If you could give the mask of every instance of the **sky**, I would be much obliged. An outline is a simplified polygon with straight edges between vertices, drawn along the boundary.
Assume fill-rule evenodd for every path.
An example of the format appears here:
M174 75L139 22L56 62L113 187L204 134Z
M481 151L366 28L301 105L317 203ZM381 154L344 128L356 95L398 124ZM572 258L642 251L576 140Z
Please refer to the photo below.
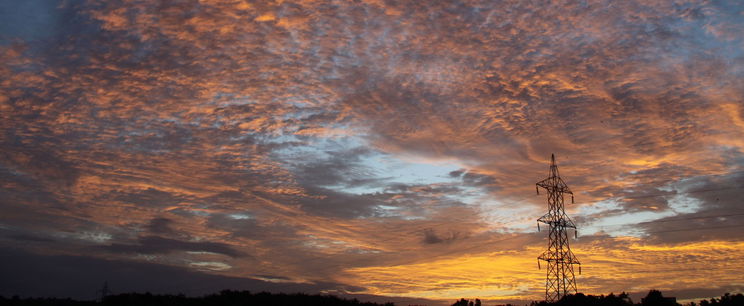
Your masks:
M536 257L547 247L547 232L538 232L536 219L547 212L546 193L536 194L534 184L547 176L550 157L554 152L562 176L576 197L565 209L579 229L570 246L583 265L577 288L586 294L644 293L653 288L681 299L705 298L743 290L744 211L744 3L737 1L383 1L253 1L231 0L131 1L0 1L0 260L1 295L93 297L105 280L114 294L131 291L202 294L227 288L257 291L327 293L373 300L420 301L435 304L476 297L496 303L543 299L546 269L538 270Z

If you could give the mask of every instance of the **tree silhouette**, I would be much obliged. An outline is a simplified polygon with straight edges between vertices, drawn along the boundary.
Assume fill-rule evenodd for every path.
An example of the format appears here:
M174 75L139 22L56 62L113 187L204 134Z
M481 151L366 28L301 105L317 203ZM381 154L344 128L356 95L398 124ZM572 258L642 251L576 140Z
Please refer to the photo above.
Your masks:
M380 304L368 302L361 302L355 299L345 299L330 295L286 294L281 293L275 294L264 292L254 294L248 291L238 291L226 290L219 293L200 297L187 297L182 294L176 295L154 295L148 292L144 293L127 293L107 296L103 302L93 301L77 301L69 299L50 299L30 298L22 299L16 296L10 299L0 297L0 305L19 306L92 306L102 305L109 306L216 306L233 306L256 305L274 306L287 305L299 305L318 306L322 305L335 306L394 306L393 303Z
M394 306L393 303L380 304L368 302L361 302L356 299L346 299L330 295L288 294L281 293L277 294L264 292L254 293L243 291L224 290L216 294L212 294L200 297L188 297L182 294L176 295L156 295L149 293L128 293L108 295L103 302L97 301L78 301L70 299L50 298L22 298L15 296L8 298L0 296L0 305L17 306L127 306L133 305L144 306L229 306L260 305L271 306L288 305L368 306ZM594 296L581 294L567 295L560 300L552 303L543 302L531 302L531 306L666 306L670 305L679 306L672 298L664 297L660 291L652 289L640 303L634 304L626 293ZM690 303L685 306L744 306L744 295L727 293L718 298L713 298L709 300L702 300L698 303ZM452 306L481 306L480 299L468 300L463 298L455 302Z
M674 298L665 298L659 290L650 290L646 297L642 299L641 306L674 306L678 305Z
M473 301L467 300L463 298L461 298L461 299L452 304L452 306L481 306L481 301L478 299L477 298Z

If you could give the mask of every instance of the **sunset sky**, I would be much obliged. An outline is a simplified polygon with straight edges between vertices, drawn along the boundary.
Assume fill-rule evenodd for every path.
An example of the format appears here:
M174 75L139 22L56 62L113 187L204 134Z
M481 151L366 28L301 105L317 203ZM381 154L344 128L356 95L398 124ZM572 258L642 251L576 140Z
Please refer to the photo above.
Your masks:
M0 295L93 297L105 280L114 293L134 291L204 294L227 288L335 294L379 301L422 301L434 304L475 297L499 303L543 299L545 270L538 270L536 257L547 247L547 232L537 232L536 219L547 212L546 194L535 195L535 183L547 177L550 154L555 153L562 177L574 192L576 202L565 209L580 229L570 245L583 267L577 282L580 292L596 294L658 290L679 299L706 298L744 289L744 1L726 1L390 1L386 0L288 1L197 0L182 1L0 1Z

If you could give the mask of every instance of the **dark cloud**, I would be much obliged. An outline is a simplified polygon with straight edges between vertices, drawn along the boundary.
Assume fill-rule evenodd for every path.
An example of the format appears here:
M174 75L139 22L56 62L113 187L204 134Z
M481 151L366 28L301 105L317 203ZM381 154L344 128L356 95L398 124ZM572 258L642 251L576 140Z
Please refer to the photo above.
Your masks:
M306 189L312 197L305 198L298 201L302 209L318 215L339 217L346 218L351 218L373 216L373 207L384 203L379 201L373 195L360 195L349 193L339 192L324 188L315 188L307 187Z
M183 198L164 191L153 188L148 188L138 192L125 192L127 193L117 192L114 194L110 194L100 200L110 199L145 207L159 207L175 205L184 200Z
M112 293L144 292L176 294L186 292L190 295L200 295L212 293L225 289L278 292L319 292L323 290L358 291L362 289L329 282L322 283L300 284L290 282L275 283L254 279L223 276L190 271L168 266L142 262L106 260L83 256L52 256L29 253L15 249L5 249L0 253L2 270L14 276L0 279L2 286L0 294L6 296L18 295L22 296L69 297L80 299L92 299L97 296L95 292L107 281Z
M30 179L38 181L45 188L50 188L54 191L59 188L68 188L75 183L80 174L79 170L72 162L64 160L61 153L54 150L54 140L48 141L41 140L39 144L32 146L23 144L18 138L14 142L4 143L0 147L0 158L2 158L4 167L12 172L16 177L20 176L24 176Z
M168 254L177 251L209 252L227 255L233 257L243 257L247 255L226 244L213 242L191 242L171 239L155 236L138 237L137 244L113 244L101 248L110 252L119 253L163 254Z
M443 236L437 235L434 229L429 228L423 232L424 236L423 241L426 244L437 244L441 243L450 242L461 237L459 232L454 232L450 231L447 235Z
M374 179L375 173L366 166L362 164L362 158L371 154L370 148L358 147L339 151L335 151L328 150L323 153L329 157L324 158L308 154L299 154L299 156L293 156L289 160L295 162L298 168L295 174L302 183L313 186L336 186L353 187L378 183L381 179Z
M476 173L470 172L466 172L462 177L464 184L472 186L478 186L476 187L485 186L490 186L497 189L500 184L498 184L497 180L494 176Z
M450 177L459 177L463 175L466 171L465 169L460 169L458 170L452 171L449 173Z
M231 237L240 238L245 238L264 241L269 245L282 241L296 239L297 235L297 229L289 224L279 223L266 223L257 221L258 216L253 216L244 213L238 218L223 214L217 214L210 216L207 225L208 227L229 232Z
M730 174L717 176L701 176L688 179L678 185L682 194L690 197L691 201L697 201L693 205L694 212L681 213L671 217L660 219L642 224L653 240L664 243L674 243L713 240L719 239L733 241L742 239L739 234L744 224L741 217L744 213L740 200L740 192L744 186L744 172L735 172Z
M54 31L57 17L56 10L57 3L54 1L38 1L12 5L5 3L0 6L0 16L5 21L0 28L0 36L3 42L11 38L15 38L22 37L26 39L42 39L52 37L56 34Z
M148 231L153 234L171 234L175 231L171 228L172 220L165 218L153 218L147 226Z
M16 234L8 235L7 238L10 239L19 241L24 242L54 242L54 240L45 237L41 237L30 234L24 233L20 233L22 234Z

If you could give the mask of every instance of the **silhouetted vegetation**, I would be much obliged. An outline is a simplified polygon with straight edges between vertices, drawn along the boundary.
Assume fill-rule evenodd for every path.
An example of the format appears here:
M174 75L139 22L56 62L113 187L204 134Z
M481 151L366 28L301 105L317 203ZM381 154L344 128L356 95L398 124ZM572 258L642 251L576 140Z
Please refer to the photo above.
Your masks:
M732 306L736 305L737 306L744 305L744 297L741 293L734 295L727 293L719 298L713 298L709 300L701 300L698 304L692 303L691 306L697 306L695 305L706 306Z
M642 298L640 303L634 303L627 293L623 292L618 295L613 294L596 296L592 295L585 295L581 293L565 296L561 300L551 303L543 301L537 302L532 302L529 306L681 306L674 297L664 297L660 291L656 290L650 290L646 297ZM713 298L709 300L702 300L698 303L692 302L684 305L689 306L744 306L744 295L727 293L719 298ZM464 299L455 302L452 306L472 306L481 305L481 301L478 299L471 301Z
M99 305L99 303L91 301L78 301L70 299L50 298L19 298L18 296L14 296L10 298L7 298L0 296L0 305L19 306L47 306L51 305L60 306L86 306Z
M47 306L51 305L68 306L90 306L95 305L118 306L208 306L214 305L231 306L264 305L268 306L291 305L304 305L355 306L359 305L366 306L393 306L393 303L380 304L368 302L361 302L355 299L345 299L329 295L311 295L299 293L295 294L275 294L264 292L254 294L248 291L235 291L227 290L219 293L200 297L189 297L182 295L155 295L148 293L130 293L107 296L102 302L84 301L77 301L69 299L39 298L27 298L23 299L15 297L9 299L0 297L0 305L19 306Z
M599 306L633 306L634 304L628 295L624 292L618 295L611 293L607 296L603 295L596 296L592 295L585 295L581 293L578 293L574 295L569 295L554 303L540 302L533 302L531 306L545 306L549 305L554 306Z
M553 303L541 302L533 302L531 306L627 306L677 306L682 304L677 303L675 298L671 297L664 297L661 291L655 290L650 290L646 297L642 298L640 303L633 303L629 296L624 292L618 295L611 294L606 296L602 295L598 296L579 294L565 296L559 301ZM692 302L684 305L695 306L744 306L744 295L740 294L733 295L727 293L719 298L713 298L709 300L702 300L698 303Z
M452 304L452 306L481 306L481 301L478 299L473 300L475 301L470 301L463 298L462 299Z
M182 295L156 295L149 293L129 293L106 296L103 301L79 301L70 299L50 298L20 298L16 296L11 298L0 297L0 306L97 306L101 305L108 306L230 306L260 305L265 306L293 305L366 306L393 306L393 303L380 304L369 302L361 302L356 299L345 299L330 295L313 295L298 293L294 294L254 293L247 291L238 291L226 290L217 294L213 294L200 297L189 297ZM530 306L680 306L674 298L666 297L658 290L652 290L638 303L634 303L626 293L594 296L580 293L566 296L559 301L551 303L543 302L532 302ZM744 295L727 293L718 298L685 304L687 306L744 306ZM480 299L468 300L463 298L455 302L451 306L482 306Z

